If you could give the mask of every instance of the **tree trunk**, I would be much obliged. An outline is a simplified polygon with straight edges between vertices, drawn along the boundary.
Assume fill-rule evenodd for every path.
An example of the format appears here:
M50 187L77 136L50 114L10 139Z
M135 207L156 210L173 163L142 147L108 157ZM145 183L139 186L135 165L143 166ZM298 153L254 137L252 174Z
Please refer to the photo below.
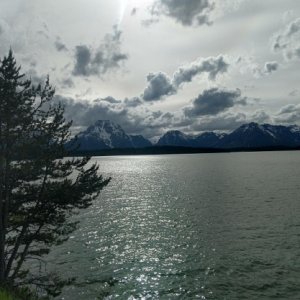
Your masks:
M5 240L4 219L4 209L3 211L4 205L3 193L4 173L4 168L5 164L4 157L2 133L1 118L0 120L0 285L4 284L5 278Z
M4 195L3 191L4 171L4 158L1 154L0 161L0 285L4 284L5 278L5 234L4 217Z

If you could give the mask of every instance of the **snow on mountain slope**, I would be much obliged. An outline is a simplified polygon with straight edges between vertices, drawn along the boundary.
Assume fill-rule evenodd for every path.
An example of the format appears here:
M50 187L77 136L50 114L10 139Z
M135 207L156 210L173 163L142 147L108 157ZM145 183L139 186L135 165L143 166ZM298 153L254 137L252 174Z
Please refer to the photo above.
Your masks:
M300 146L300 127L296 125L285 126L281 125L259 124L253 122L241 126L232 132L228 134L212 132L205 132L195 136L185 134L177 130L168 131L160 138L156 145L159 146L175 146L205 148L253 148L277 146L287 146L291 147ZM142 148L152 146L151 142L140 135L133 136L126 134L120 125L108 120L99 120L77 136L80 150L96 150L118 148Z
M94 124L90 126L84 131L78 134L77 137L80 150L96 150L118 148L137 148L151 146L151 143L142 136L131 136L126 134L120 125L108 120L99 120Z
M191 137L177 130L171 130L173 131L169 131L166 133L158 140L157 145L160 146L184 146L186 147L191 146L190 143Z

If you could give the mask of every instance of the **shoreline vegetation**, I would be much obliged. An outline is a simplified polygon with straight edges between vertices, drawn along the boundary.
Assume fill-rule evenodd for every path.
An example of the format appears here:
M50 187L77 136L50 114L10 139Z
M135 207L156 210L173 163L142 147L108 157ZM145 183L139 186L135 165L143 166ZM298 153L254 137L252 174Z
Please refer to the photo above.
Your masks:
M275 151L300 151L300 146L296 147L279 146L261 147L237 148L230 148L226 149L220 148L197 148L189 147L167 146L152 146L154 147L138 148L122 148L124 149L116 148L112 149L92 150L91 151L87 150L82 151L78 150L74 151L69 151L68 154L69 157L84 156L109 156L132 155L153 155L176 154L188 154L211 153L221 153L244 152L252 152Z
M40 298L31 291L27 289L20 289L16 288L14 289L0 288L0 300L43 300ZM47 299L48 298L43 298L43 299Z
M35 85L25 74L21 73L21 67L17 63L11 49L6 57L0 60L0 238L0 287L3 291L0 295L0 300L30 300L39 297L47 298L58 296L63 288L74 283L76 278L62 278L64 274L48 271L44 258L54 246L60 245L69 239L71 233L79 227L79 223L71 218L79 212L91 206L104 187L109 184L111 177L105 178L100 174L97 163L88 164L91 158L85 157L62 159L68 155L68 150L64 147L70 141L72 121L65 121L64 112L64 106L60 103L53 103L55 88L51 85L48 76L45 82ZM31 265L39 266L39 272L35 272Z

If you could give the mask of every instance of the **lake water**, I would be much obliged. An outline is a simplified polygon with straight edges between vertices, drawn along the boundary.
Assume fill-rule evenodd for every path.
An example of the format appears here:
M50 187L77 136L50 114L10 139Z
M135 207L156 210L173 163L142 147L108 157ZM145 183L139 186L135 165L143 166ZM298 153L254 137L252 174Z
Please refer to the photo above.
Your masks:
M271 152L141 156L97 157L92 159L101 165L101 173L113 178L110 185L104 190L94 205L76 217L81 220L80 230L75 231L68 242L54 249L49 259L51 267L66 277L77 276L77 284L66 288L58 299L73 300L110 299L300 299L300 152L290 152Z

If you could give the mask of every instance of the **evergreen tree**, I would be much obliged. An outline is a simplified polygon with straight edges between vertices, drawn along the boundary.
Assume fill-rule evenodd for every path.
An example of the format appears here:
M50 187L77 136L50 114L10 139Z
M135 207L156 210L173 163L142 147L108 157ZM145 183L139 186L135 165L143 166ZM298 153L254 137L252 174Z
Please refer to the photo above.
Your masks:
M58 281L56 277L37 277L24 267L24 262L40 258L49 252L51 246L58 244L66 240L71 232L76 229L77 223L70 221L70 216L82 209L89 207L92 201L109 182L110 178L104 179L98 172L98 165L89 163L89 157L79 158L66 158L65 144L70 138L70 122L66 122L64 118L64 107L60 104L54 105L52 101L55 91L47 79L45 84L36 86L20 72L11 50L7 56L0 61L0 285L33 285L42 287L49 293L53 295L57 294L63 282Z

